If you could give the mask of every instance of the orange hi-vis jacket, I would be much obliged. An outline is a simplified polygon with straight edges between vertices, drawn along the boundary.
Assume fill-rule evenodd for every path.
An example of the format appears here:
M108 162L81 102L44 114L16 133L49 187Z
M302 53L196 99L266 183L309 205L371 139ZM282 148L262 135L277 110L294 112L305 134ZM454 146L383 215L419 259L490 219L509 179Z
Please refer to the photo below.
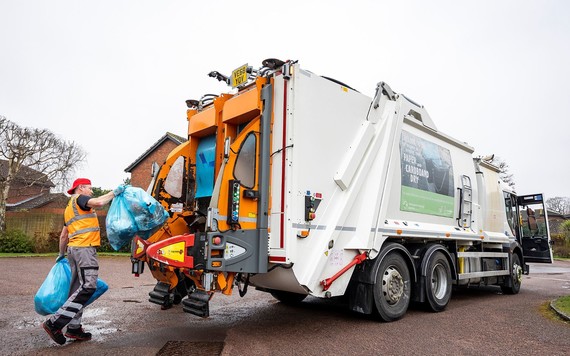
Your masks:
M78 194L72 196L65 210L64 217L65 223L68 229L69 239L68 246L81 247L87 247L91 246L96 247L100 246L100 230L97 216L94 210L85 211L80 208L77 203Z

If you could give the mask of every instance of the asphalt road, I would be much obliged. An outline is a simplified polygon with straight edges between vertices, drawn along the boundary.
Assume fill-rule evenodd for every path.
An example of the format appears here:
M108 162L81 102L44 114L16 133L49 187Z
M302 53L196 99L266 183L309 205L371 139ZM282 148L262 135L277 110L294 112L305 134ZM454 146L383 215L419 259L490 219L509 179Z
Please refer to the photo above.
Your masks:
M440 313L428 312L417 306L411 307L404 319L391 323L383 323L348 311L340 301L309 298L299 306L288 306L275 301L270 295L250 289L246 297L215 295L210 304L210 318L204 319L182 312L181 305L165 311L146 300L155 283L148 272L135 279L130 273L130 263L127 257L101 257L100 277L109 284L109 291L87 309L84 315L84 327L93 334L93 340L86 342L69 342L62 346L54 344L41 327L44 317L34 313L33 297L53 264L53 258L0 258L0 293L0 354L5 355L154 355L324 355L350 354L361 355L381 354L396 355L537 355L570 355L570 323L553 318L547 306L548 302L562 295L570 295L570 261L556 262L552 265L531 265L531 274L524 277L521 292L516 296L502 295L498 288L479 288L455 291L447 309Z

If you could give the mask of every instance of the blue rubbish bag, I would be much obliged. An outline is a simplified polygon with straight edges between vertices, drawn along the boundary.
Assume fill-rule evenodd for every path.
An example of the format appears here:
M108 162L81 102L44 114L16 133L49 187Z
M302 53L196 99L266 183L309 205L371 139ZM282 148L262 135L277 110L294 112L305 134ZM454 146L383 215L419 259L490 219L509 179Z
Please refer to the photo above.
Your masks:
M71 282L71 269L67 257L55 263L48 275L38 290L34 298L34 304L36 312L41 315L45 315L54 314L65 302L68 299ZM86 306L92 303L108 290L107 283L98 278L96 290L86 304Z
M71 272L68 260L65 258L56 263L51 269L46 278L38 290L34 298L35 311L41 315L54 314L64 303L68 298L71 281Z
M147 193L143 189L135 187L127 187L122 195L126 202L127 207L133 216L136 222L138 235L142 237L141 233L153 231L153 233L161 227L170 215L159 202Z
M108 284L99 278L97 281L97 285L96 290L89 300L88 301L85 306L87 306L94 302L96 300L103 294L108 290Z
M107 237L111 246L116 252L123 246L131 240L138 230L134 219L127 207L126 202L123 196L124 193L113 199L110 207L107 213L106 220L106 227Z
M106 217L107 236L112 247L116 250L118 250L127 243L131 241L134 236L137 235L146 240L162 227L169 216L168 212L164 208L159 202L142 189L137 187L127 186L122 194L114 198Z

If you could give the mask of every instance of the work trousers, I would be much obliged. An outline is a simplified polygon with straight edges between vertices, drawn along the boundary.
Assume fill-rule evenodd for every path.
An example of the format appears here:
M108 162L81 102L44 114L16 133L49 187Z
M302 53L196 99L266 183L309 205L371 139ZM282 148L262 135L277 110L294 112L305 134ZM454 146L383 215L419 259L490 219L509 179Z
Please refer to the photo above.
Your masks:
M81 327L81 320L84 307L96 290L98 275L98 266L97 251L95 247L73 247L69 246L67 250L67 255L71 269L71 282L68 300L64 304L50 319L51 323L58 329L63 329L67 324L68 328L75 329Z

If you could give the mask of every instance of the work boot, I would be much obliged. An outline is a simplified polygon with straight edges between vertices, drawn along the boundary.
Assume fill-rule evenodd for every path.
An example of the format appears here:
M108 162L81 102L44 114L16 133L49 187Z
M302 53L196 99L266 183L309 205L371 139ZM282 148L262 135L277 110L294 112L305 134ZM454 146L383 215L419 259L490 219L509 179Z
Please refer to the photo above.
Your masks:
M88 332L85 332L82 327L76 328L70 328L68 327L66 332L65 335L67 338L73 339L79 341L86 341L91 340L92 336L92 334Z
M56 342L57 344L62 345L66 343L66 339L62 333L62 329L57 329L50 321L49 319L42 324L43 328L48 334L52 340Z

